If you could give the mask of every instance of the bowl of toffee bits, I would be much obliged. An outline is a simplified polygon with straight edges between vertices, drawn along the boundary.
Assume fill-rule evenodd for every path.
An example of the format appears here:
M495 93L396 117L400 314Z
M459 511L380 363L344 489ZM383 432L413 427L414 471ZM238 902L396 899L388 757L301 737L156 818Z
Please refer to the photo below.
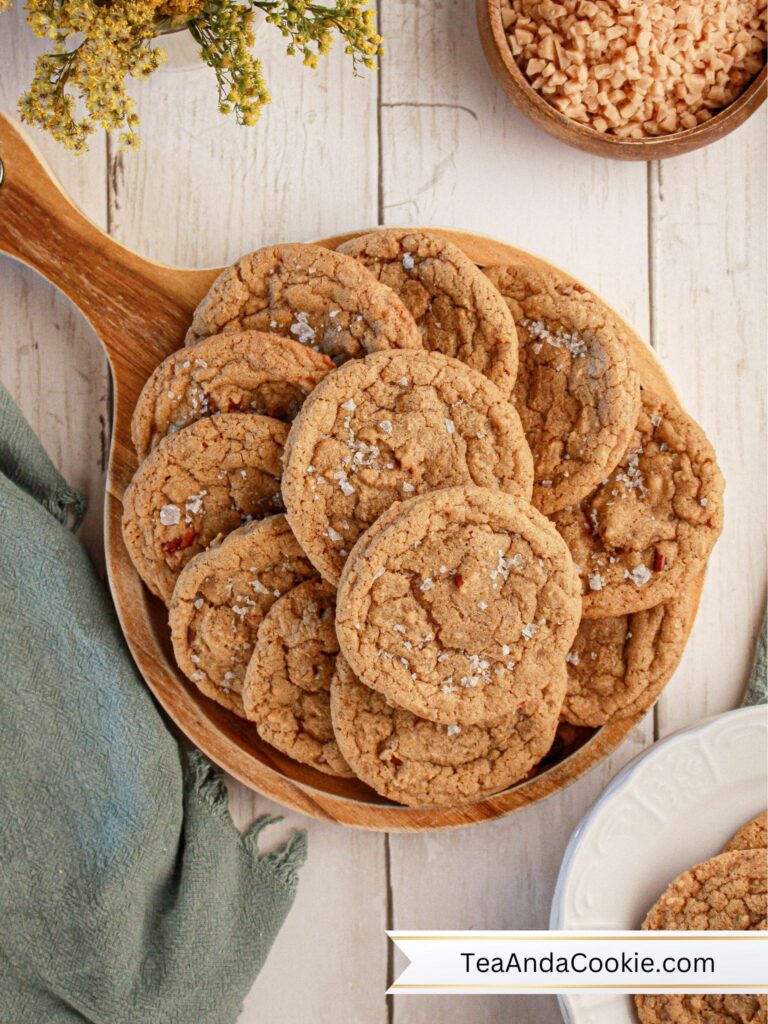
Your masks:
M567 143L593 153L619 159L649 160L682 154L723 137L747 119L766 98L766 0L503 0L477 0L478 27L488 62L510 99L537 125Z

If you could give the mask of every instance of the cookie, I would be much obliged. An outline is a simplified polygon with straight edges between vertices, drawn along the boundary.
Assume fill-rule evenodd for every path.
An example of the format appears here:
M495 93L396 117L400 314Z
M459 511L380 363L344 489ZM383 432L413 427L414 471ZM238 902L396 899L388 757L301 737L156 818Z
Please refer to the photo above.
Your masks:
M269 417L244 413L226 413L196 422L175 434L166 436L140 466L124 495L122 525L124 542L134 565L149 589L168 604L181 569L216 538L224 536L252 519L261 518L282 509L280 490L283 448L288 434L287 425Z
M533 465L516 410L487 378L459 362L436 353L395 351L378 353L349 363L327 377L308 399L292 427L286 448L283 493L289 521L300 543L324 578L337 585L347 554L362 533L394 502L425 491L468 483L499 489L530 499Z
M631 439L639 411L639 384L632 358L628 332L612 311L580 285L567 281L554 272L522 265L487 267L485 274L505 298L517 327L520 360L514 396L532 452L535 470L533 504L547 515L576 503L588 495L616 466Z
M298 584L317 575L292 533L284 515L276 515L235 530L220 544L196 556L180 573L171 601L169 618L175 657L180 669L207 695L243 717L242 695L243 682L262 620L277 599Z
M642 925L643 929L662 930L743 930L764 929L768 921L768 860L762 848L723 853L678 876L651 909ZM634 996L639 1018L642 1024L756 1024L765 1024L768 1012L768 1000L765 995L675 994Z
M695 589L685 585L671 600L654 608L633 614L581 621L573 646L567 656L568 685L561 716L566 721L579 726L596 727L649 709L671 677L681 657L695 612Z
M357 775L383 797L414 807L454 806L469 803L505 789L523 778L548 751L553 741L565 684L562 670L545 682L539 696L521 703L513 715L490 727L437 724L389 704L385 697L358 681L341 655L331 687L331 707L334 729L340 749Z
M317 245L288 244L268 247L246 255L221 273L195 311L186 341L188 345L213 334L257 330L290 338L341 363L347 359L390 348L422 348L421 339L413 319L397 295L377 281L373 275L352 258Z
M196 421L219 412L257 412L285 421L293 419L307 395L334 366L330 359L293 341L254 331L235 334L219 335L200 342L193 352L183 349L173 353L157 367L144 386L133 414L131 429L133 443L140 461L167 433L173 433Z
M735 994L662 994L656 995L635 996L640 1024L768 1024L768 999L765 995Z
M768 845L768 812L763 812L740 828L725 847L723 852L748 849L765 850Z
M556 513L551 518L567 543L581 576L585 619L621 615L648 609L669 600L682 587L684 578L702 567L723 527L722 497L724 485L713 450L701 428L679 408L644 389L640 417L626 454L611 475L582 504Z
M518 365L518 343L514 321L504 301L478 268L457 246L439 236L407 229L383 229L354 238L342 244L338 251L351 255L400 296L417 324L424 347L458 359L491 379L507 399L511 397Z
M751 930L764 926L768 916L768 861L763 850L751 849L722 853L684 872L674 879L647 914L642 926L643 930Z
M490 724L514 713L525 702L535 698L556 669L560 667L576 633L580 614L578 578L566 547L549 522L528 504L502 492L467 485L428 493L394 506L356 543L342 575L337 602L337 630L341 651L360 680L396 704L424 718L448 725Z
M330 684L338 652L335 628L335 591L325 583L311 580L300 584L275 601L259 625L255 647L246 672L242 693L245 715L254 722L261 738L294 759L329 774L350 778L353 774L343 758L335 741L330 712Z

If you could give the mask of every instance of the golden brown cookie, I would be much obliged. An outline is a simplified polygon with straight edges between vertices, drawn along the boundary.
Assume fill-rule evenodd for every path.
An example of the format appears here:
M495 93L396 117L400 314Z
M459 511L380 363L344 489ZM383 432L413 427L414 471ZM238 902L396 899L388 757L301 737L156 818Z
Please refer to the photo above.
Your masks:
M334 729L341 751L358 776L380 794L399 803L417 807L455 806L469 803L505 789L524 777L545 755L553 742L565 684L562 669L543 684L541 692L534 698L522 702L513 715L490 727L437 724L389 704L385 697L358 681L341 654L331 688L331 707Z
M356 237L342 244L338 251L351 255L400 296L418 325L424 347L458 359L491 379L507 399L511 397L517 371L518 347L514 321L503 300L477 267L457 246L439 236L413 230L387 228Z
M520 361L514 397L533 454L535 470L534 503L545 515L576 503L589 494L615 467L630 441L639 411L639 381L633 365L628 332L612 311L580 285L567 281L552 271L521 265L489 267L484 272L506 300L517 327Z
M221 273L195 311L186 341L188 345L213 334L257 330L290 338L330 357L337 363L372 352L392 348L422 348L420 336L413 319L397 295L379 283L372 274L352 258L317 245L287 244L268 247L246 255Z
M394 502L422 492L468 483L506 491L530 499L533 465L516 410L486 377L436 352L381 352L350 362L327 377L308 399L292 427L286 448L283 493L289 521L300 543L322 576L337 585L348 552L363 532Z
M556 513L552 519L568 545L581 575L585 618L598 618L631 613L656 606L672 598L683 584L683 579L701 569L723 527L723 482L713 450L701 428L679 408L644 389L640 418L625 456L608 478L582 504Z
M284 515L276 515L235 530L219 546L213 547L195 557L180 574L172 598L169 617L174 651L179 668L207 695L244 717L241 693L246 670L262 620L276 600L299 583L315 577L315 572L292 533Z
M393 507L356 544L342 574L337 601L337 632L342 653L360 680L416 715L448 725L490 724L514 713L524 702L534 698L562 663L575 635L580 615L578 579L565 545L547 520L528 504L502 492L467 485L428 493Z
M662 994L656 995L635 996L640 1024L768 1024L768 998L764 995L736 994Z
M698 582L684 585L672 599L654 608L628 615L582 620L572 647L566 658L568 669L568 688L560 717L574 725L596 727L649 709L673 674L681 657L695 611Z
M642 925L643 929L660 930L743 930L764 929L768 920L768 860L763 849L725 852L677 876L651 909ZM644 1024L731 1024L765 1024L768 1002L765 996L745 995L663 995L635 996L639 1019Z
M768 812L763 812L740 828L724 848L723 852L730 852L736 850L752 849L765 850L768 846Z
M274 602L259 626L255 647L246 672L242 693L245 715L255 723L260 737L290 757L328 774L349 777L353 774L343 758L335 741L330 712L330 685L339 648L335 630L335 591L325 583L311 580L300 584Z
M133 414L131 429L133 444L141 461L161 438L201 419L219 412L255 412L286 421L293 420L306 396L334 365L330 359L293 341L254 331L237 334L218 335L201 341L192 352L185 348L173 353L156 368L144 386Z
M124 496L122 525L125 544L134 565L149 589L168 604L181 569L214 540L251 521L282 510L280 488L283 449L288 433L287 425L269 417L245 413L225 413L193 423L176 434L166 436L139 467Z

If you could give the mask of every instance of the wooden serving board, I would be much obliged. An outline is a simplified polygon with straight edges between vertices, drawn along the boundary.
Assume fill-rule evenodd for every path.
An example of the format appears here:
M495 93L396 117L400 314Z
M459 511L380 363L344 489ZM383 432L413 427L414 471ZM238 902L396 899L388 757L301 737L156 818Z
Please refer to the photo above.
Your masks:
M130 441L130 417L143 384L160 361L182 345L194 308L220 270L194 270L168 267L146 259L118 244L93 224L69 201L22 132L0 113L0 158L4 167L0 193L0 250L37 270L63 292L88 319L106 351L114 382L114 416L105 509L106 554L110 585L123 632L138 667L156 698L178 727L214 761L246 785L276 801L318 818L372 830L409 831L457 827L503 816L568 785L609 755L644 714L595 730L571 730L570 743L535 776L498 795L458 809L419 810L388 803L358 781L334 778L292 761L261 741L253 726L203 696L175 667L165 607L144 588L128 557L121 535L122 497L138 463ZM551 265L509 245L478 235L442 229L430 229L451 239L479 265L522 261L543 266ZM673 387L651 350L630 328L635 359L644 383L677 402ZM697 605L703 577L690 581L691 599ZM331 248L353 235L340 235L320 241Z

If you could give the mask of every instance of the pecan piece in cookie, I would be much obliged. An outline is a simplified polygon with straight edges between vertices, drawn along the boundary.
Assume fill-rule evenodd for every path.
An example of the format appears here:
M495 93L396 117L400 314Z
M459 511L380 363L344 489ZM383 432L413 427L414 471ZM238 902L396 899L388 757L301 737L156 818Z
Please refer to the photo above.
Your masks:
M210 335L254 329L290 338L330 357L338 364L347 359L390 348L422 348L420 337L413 319L399 298L353 258L316 245L286 244L265 248L246 255L221 273L195 311L186 341L188 345Z
M149 589L168 604L177 578L183 567L217 537L222 537L251 520L270 515L282 509L280 490L283 449L289 426L269 417L243 413L227 413L195 422L177 433L165 437L138 469L124 496L123 535L131 560Z
M351 777L352 773L340 752L334 737L330 709L330 685L339 648L335 630L335 590L321 581L307 581L295 587L276 601L266 614L259 628L255 647L246 672L242 695L246 716L254 722L261 738L294 759L331 775Z
M284 515L276 515L235 530L220 544L196 556L179 575L171 602L169 619L175 656L180 669L207 695L243 717L242 688L245 674L262 620L276 600L299 583L315 577L314 570L295 539Z
M520 265L490 267L484 271L506 300L517 327L520 361L514 397L533 455L535 471L533 503L547 515L581 500L616 466L631 438L639 411L639 381L632 361L628 332L612 311L580 285L568 281L551 271Z
M514 321L502 298L474 263L455 245L437 235L406 229L382 229L351 239L339 246L339 251L353 256L399 295L416 321L425 348L456 358L490 378L507 398L511 397L518 365L518 345Z
M337 585L347 554L359 537L393 502L424 492L470 482L530 499L533 467L517 412L488 379L459 362L433 352L381 352L349 363L332 374L312 393L293 425L286 448L283 495L290 523L303 547L324 578Z
M644 389L640 418L624 457L607 479L581 504L554 514L552 520L568 544L581 576L585 619L621 615L648 609L673 598L687 576L701 569L723 527L723 482L713 450L701 428L679 408Z
M431 492L392 507L360 538L344 568L337 600L337 630L341 651L360 680L415 715L448 725L491 724L516 712L524 703L537 697L554 673L561 671L578 626L580 611L578 578L564 543L549 522L527 503L503 493L469 485Z

